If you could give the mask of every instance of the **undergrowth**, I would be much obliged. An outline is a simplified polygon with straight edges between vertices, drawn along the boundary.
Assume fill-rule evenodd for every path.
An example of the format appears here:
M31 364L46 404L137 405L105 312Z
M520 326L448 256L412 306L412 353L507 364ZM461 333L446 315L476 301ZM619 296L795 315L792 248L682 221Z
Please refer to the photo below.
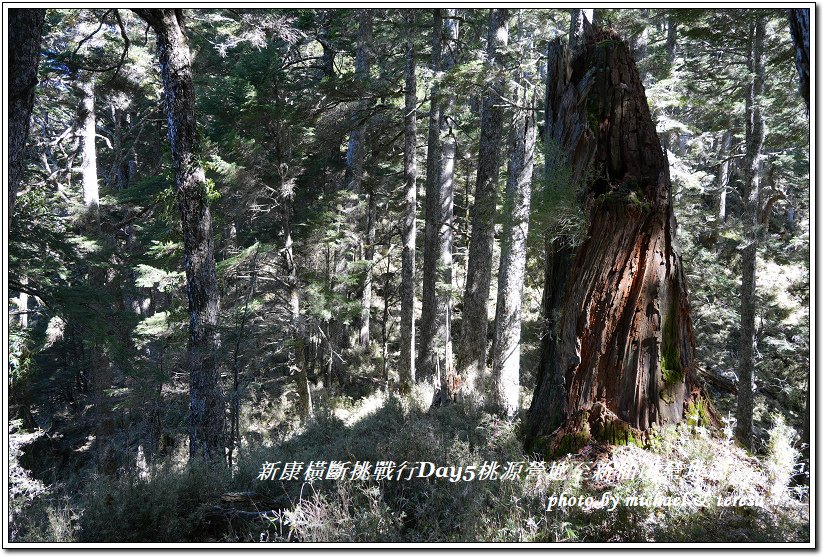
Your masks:
M806 491L791 486L798 455L792 447L792 431L777 417L764 455L751 456L730 438L699 426L683 424L657 431L648 447L587 445L580 451L550 463L538 463L522 452L517 423L499 419L491 412L458 404L428 411L420 395L418 402L378 397L350 408L346 421L333 413L320 413L312 423L279 444L242 449L236 468L230 472L201 464L178 466L168 463L152 466L148 474L125 474L119 477L92 476L83 481L84 488L70 497L56 489L35 498L17 517L17 541L139 541L500 542L639 541L679 542L808 541L809 516ZM449 477L367 480L258 480L263 462L320 461L419 463L423 461L454 467L499 462L503 474L507 462L521 462L521 472L512 480L450 481ZM263 511L271 501L287 502L264 519L248 520L215 517L213 510L226 492L254 492ZM610 509L592 504L546 507L552 496L594 502L607 494L623 502ZM667 497L689 499L690 504L666 505ZM728 505L732 497L745 498L746 505ZM658 505L642 504L658 498Z

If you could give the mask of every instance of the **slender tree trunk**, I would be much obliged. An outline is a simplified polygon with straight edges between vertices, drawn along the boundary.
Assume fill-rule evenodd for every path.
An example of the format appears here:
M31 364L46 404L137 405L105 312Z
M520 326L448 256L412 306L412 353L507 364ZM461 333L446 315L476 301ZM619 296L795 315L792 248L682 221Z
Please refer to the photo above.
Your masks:
M216 329L219 306L211 217L205 175L198 159L198 133L195 116L195 94L192 77L192 58L184 31L182 9L136 9L136 13L152 27L156 34L165 99L165 104L184 243L184 255L189 313L189 339L187 352L189 373L190 409L189 454L191 460L201 457L213 461L223 461L225 456L225 404L217 355L219 340Z
M799 76L799 91L805 101L808 113L809 111L810 77L810 48L809 25L810 10L806 8L794 8L789 10L790 29L796 53L796 66Z
M439 205L439 177L441 158L440 124L442 111L438 79L441 75L443 31L443 21L441 9L437 8L433 10L433 33L431 63L433 72L436 77L430 92L430 108L427 145L427 160L425 190L424 259L423 263L421 319L420 326L420 344L417 356L417 381L431 381L435 374L436 364L435 352L437 303L436 286L437 279L438 241L441 218L441 209Z
M320 29L318 39L322 47L322 53L321 64L323 76L328 79L332 79L335 77L334 62L336 51L329 38L332 15L333 11L328 9L320 10Z
M241 399L240 379L243 365L241 351L241 346L244 336L244 332L249 314L249 305L255 294L257 275L258 248L255 252L252 262L250 286L244 301L243 310L237 325L235 341L232 357L232 389L230 397L230 430L227 441L227 460L229 468L232 469L234 452L241 449L240 417Z
M417 171L416 154L417 141L416 132L417 83L416 72L415 31L415 10L409 8L406 12L407 35L405 77L404 136L404 168L405 202L403 217L402 241L403 245L402 262L400 332L400 360L399 364L400 390L401 394L409 394L412 385L415 381L415 295L416 267L415 263L416 241L416 213L417 209L416 190Z
M19 312L18 319L18 324L20 329L24 330L28 328L29 322L28 308L29 304L29 294L25 292L19 292L16 303ZM21 284L25 286L28 285L28 277L23 276L19 279Z
M568 187L580 188L584 211L588 216L588 237L576 248L560 292L551 291L555 262L549 253L543 315L552 321L542 340L542 354L533 400L525 426L527 449L551 452L573 449L590 436L611 442L627 442L653 425L680 421L688 401L697 393L693 376L694 345L684 271L674 242L675 228L667 158L660 145L636 67L625 44L613 32L586 28L582 47L571 61L562 47L554 64L557 77L549 102L551 120L545 137L556 145L559 175L567 176Z
M811 399L810 383L811 379L809 371L806 380L806 388L805 407L803 417L803 422L801 436L800 440L802 445L801 449L801 453L809 466L810 460L810 444L811 440L810 435L810 397Z
M353 272L353 262L363 260L368 252L368 240L363 240L363 233L368 235L369 221L369 212L363 203L363 186L367 115L370 102L366 99L359 101L352 117L352 124L347 149L343 189L345 197L343 201L345 214L343 218L349 239L345 240L334 255L334 277L342 277ZM343 356L347 349L355 345L366 346L369 341L369 324L371 300L371 265L369 261L362 280L357 287L350 287L345 280L333 285L335 290L348 299L360 299L360 309L352 324L348 324L342 319L335 317L330 321L330 337L331 373L337 377L339 384L343 385L346 379ZM370 10L361 9L357 11L358 25L357 43L355 57L355 76L361 90L361 94L365 96L371 65L371 31L372 23Z
M363 251L363 258L366 266L361 295L361 313L359 339L359 345L365 347L369 345L370 337L370 323L372 299L373 265L375 250L375 233L377 204L374 190L370 188L367 194L367 207L364 237L365 245Z
M765 125L765 116L762 111L765 79L765 49L766 19L762 15L756 22L753 28L749 67L751 77L746 104L746 153L744 164L746 190L744 219L744 245L742 251L741 315L741 341L739 359L736 423L737 438L747 447L752 446L752 422L755 378L754 345L756 341L755 319L756 259L759 237L760 191L761 169L760 160L766 132Z
M77 87L80 93L80 100L78 110L78 126L80 130L81 176L84 212L84 233L92 238L103 240L100 229L99 208L99 186L96 145L95 86L93 74L87 74L78 76ZM106 473L112 471L113 462L106 443L113 432L113 420L111 404L107 392L114 384L112 364L106 353L105 346L95 339L87 346L91 364L91 383L96 423L95 428L95 451L98 464ZM104 291L108 287L105 270L95 266L89 266L88 279L90 287ZM89 305L102 315L106 308L97 300L91 300Z
M510 157L507 186L507 197L504 206L505 222L502 234L501 257L498 278L498 289L493 350L493 403L510 417L517 413L519 405L520 345L522 299L526 262L526 246L529 222L531 187L536 128L535 123L534 96L526 80L522 85L525 91L516 99L528 109L515 111L510 142Z
M456 137L452 127L454 120L456 96L453 90L443 92L443 106L440 118L441 157L438 178L437 196L440 222L437 239L437 251L438 255L436 293L436 319L435 352L432 356L436 357L433 406L446 404L454 400L461 386L460 379L457 375L453 366L451 330L453 277L453 222L454 168L456 149ZM444 20L445 48L442 70L451 71L456 63L456 53L459 28L456 9L448 9Z
M95 218L98 211L99 201L99 191L96 146L95 85L93 76L89 74L78 79L78 85L81 95L78 117L81 133L80 137L82 157L81 165L82 189L84 204L87 212Z
M668 19L667 28L666 49L668 62L671 66L675 59L677 51L677 30L678 24L674 15L670 15Z
M291 350L290 366L295 377L300 404L299 409L302 421L310 419L313 414L313 407L305 359L305 349L306 327L300 308L300 285L297 273L297 266L294 259L290 219L292 208L292 201L290 196L284 203L282 220L285 245L283 255L287 277L289 304L291 319L290 327L292 345Z
M280 253L283 259L283 269L285 274L290 315L290 334L289 359L290 373L294 376L299 399L298 411L302 422L306 423L313 415L313 406L308 378L308 368L306 360L306 344L307 334L305 321L301 312L301 286L294 254L291 224L294 210L295 188L288 180L286 159L283 146L283 121L277 118L272 134L272 141L274 145L274 160L280 194L282 231L284 246ZM278 74L274 74L272 91L275 109L283 109Z
M503 112L502 99L504 95L505 83L502 75L497 75L492 81L491 86L484 96L482 108L477 174L467 268L466 285L464 294L460 346L458 356L458 371L463 387L462 394L483 393L483 380L486 370L488 323L488 301L491 280L497 198L497 180L499 172L503 125ZM507 9L491 9L489 17L486 58L488 75L494 75L500 71L497 65L501 49L508 44L507 22L509 14Z
M720 154L724 159L720 166L718 177L720 193L719 210L719 217L722 222L726 222L727 217L726 208L726 202L728 190L730 171L730 166L731 162L729 158L731 154L733 137L731 131L726 131L724 135L722 147Z
M23 173L24 153L27 140L37 78L41 39L46 9L30 9L10 8L7 13L8 56L8 189L8 220L13 214L15 201Z
M371 226L371 213L368 206L366 212L359 206L360 198L363 193L364 161L366 150L366 114L369 109L369 100L362 100L358 105L358 109L354 115L355 125L350 134L346 159L346 170L344 180L344 188L351 197L349 211L351 224L356 231L360 227L366 236L363 249L363 258L366 265L365 275L360 287L361 307L358 323L357 338L358 344L365 347L369 342L369 329L371 298L371 255L374 251L368 238ZM359 22L355 63L355 77L365 88L368 80L371 66L371 47L372 27L371 12L367 9L362 9L357 13Z
M381 352L382 369L381 378L383 391L389 393L389 323L390 317L391 297L389 293L390 288L391 266L391 244L386 251L386 270L384 274L383 295L384 306L383 309L383 318L381 323L382 333L381 337L382 343L382 354Z

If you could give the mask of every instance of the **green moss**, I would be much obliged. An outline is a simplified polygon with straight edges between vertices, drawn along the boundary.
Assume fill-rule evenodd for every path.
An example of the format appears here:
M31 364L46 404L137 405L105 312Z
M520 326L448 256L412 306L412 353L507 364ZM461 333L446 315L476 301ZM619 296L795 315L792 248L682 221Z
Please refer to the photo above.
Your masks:
M611 45L619 45L623 44L623 42L619 40L611 39L604 39L599 41L594 45L598 48L602 48Z
M599 197L604 205L613 206L633 206L638 208L643 212L649 212L651 209L651 204L644 199L643 193L639 187L635 187L628 192L617 190L610 190Z
M626 200L630 203L642 209L642 211L647 212L651 210L651 204L644 199L643 192L639 186L636 183L633 188L626 197Z
M646 443L642 433L607 410L606 420L599 419L590 423L591 411L583 411L578 416L574 424L568 422L561 433L537 439L532 445L533 451L543 455L546 459L554 459L576 451L593 441L611 445L634 445L641 448L645 447Z
M695 400L689 402L685 416L686 423L690 426L695 427L701 425L706 425L712 423L708 411L707 407L700 395Z
M636 435L636 431L628 424L620 420L616 419L605 424L604 431L597 437L600 441L614 445L634 445L640 447L644 446L643 441Z
M582 430L572 433L564 434L553 451L549 454L547 456L552 459L577 451L586 445L590 441L591 437L587 428L586 430Z
M664 384L668 386L680 383L684 378L681 366L678 348L677 328L678 318L678 302L674 300L671 304L663 323L662 332L662 349L661 368Z

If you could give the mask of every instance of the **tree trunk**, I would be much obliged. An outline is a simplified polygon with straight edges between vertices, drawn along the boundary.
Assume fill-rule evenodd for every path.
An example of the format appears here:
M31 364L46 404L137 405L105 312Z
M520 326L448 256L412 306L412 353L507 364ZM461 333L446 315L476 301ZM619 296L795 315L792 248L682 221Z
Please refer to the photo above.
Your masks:
M381 358L382 366L381 381L384 392L389 393L389 332L390 310L392 297L389 293L390 289L391 269L391 248L391 244L387 249L385 258L386 260L386 269L384 273L383 296L384 305L381 326L382 331L381 338L382 342L381 347ZM406 383L411 387L411 382Z
M80 139L82 156L81 166L82 190L85 209L92 218L96 218L99 204L99 191L96 146L95 85L93 75L89 74L78 78L78 86L81 96L78 114L79 125L81 129Z
M435 319L436 329L434 346L435 372L433 406L445 405L454 400L461 386L460 381L453 366L451 331L453 276L453 259L452 255L453 239L454 166L456 150L456 137L451 125L454 120L456 95L453 90L443 93L440 127L441 160L438 171L437 204L439 211L439 228L437 238L437 252L436 315ZM446 51L443 58L443 71L450 71L454 68L459 28L456 9L447 9L444 25Z
M677 48L677 27L678 25L674 15L670 15L668 19L667 26L666 48L668 64L671 66L675 59Z
M503 101L505 82L496 63L500 57L500 50L508 44L507 22L509 14L507 9L492 9L489 16L486 57L488 76L495 76L483 99L478 158L478 168L468 256L466 282L463 304L461 335L458 356L458 371L463 387L463 393L484 392L483 381L486 370L488 323L488 302L491 279L497 197L497 180L499 172L503 125Z
M528 449L552 452L574 449L591 436L609 442L629 442L653 425L680 421L689 400L697 394L693 368L694 346L684 270L676 246L668 163L658 139L635 64L627 47L614 32L586 27L582 46L570 61L568 52L558 44L559 55L554 65L558 80L550 90L547 141L555 144L558 176L566 176L588 216L588 237L573 251L569 270L561 269L560 291L555 289L557 265L549 244L543 314L550 323L542 342L542 353L533 400L525 426L525 441Z
M754 25L748 68L751 76L746 103L746 114L747 118L745 140L746 150L744 164L746 191L744 196L745 208L742 220L744 224L744 245L742 250L741 317L741 340L739 357L738 390L736 418L736 435L745 446L752 447L752 423L754 391L754 345L756 341L755 319L756 259L759 238L760 190L761 171L760 160L766 132L765 119L761 105L763 101L765 78L765 49L766 19L761 15Z
M313 407L305 359L305 347L306 329L303 317L300 310L300 286L293 254L290 219L292 210L292 201L291 196L285 198L283 208L283 230L285 241L285 246L282 253L284 260L287 277L289 304L291 319L290 329L292 344L291 348L290 367L295 377L300 404L299 409L301 419L304 423L313 416Z
M724 134L722 148L719 155L725 159L720 165L718 177L720 193L719 210L719 217L722 222L726 222L727 217L726 208L726 201L728 190L730 171L730 157L732 149L732 141L733 137L731 131L726 131Z
M23 173L24 153L27 140L37 78L42 31L46 9L29 9L9 8L8 13L7 29L8 35L8 171L9 196L8 217L10 221Z
M99 200L99 184L97 167L95 97L94 76L89 73L78 76L77 85L80 95L78 111L78 121L81 158L81 178L84 210L83 217L85 234L92 238L103 240L100 229ZM92 395L95 414L95 454L98 464L105 472L112 463L106 461L109 456L107 442L114 430L111 401L107 393L114 385L112 364L99 337L88 344L88 351L91 363L90 367ZM89 266L87 278L92 288L103 291L108 287L105 270L97 266ZM90 306L102 316L107 309L97 300L90 300Z
M219 340L216 329L219 305L210 209L205 175L198 159L198 133L195 116L195 94L192 77L192 58L183 28L183 15L181 9L136 9L136 13L148 23L156 32L172 156L175 171L176 187L184 241L184 261L189 311L189 338L187 351L189 372L190 408L189 460L201 457L213 461L222 461L225 455L225 404L217 355Z
M547 70L544 118L544 138L545 160L544 173L545 189L557 192L564 188L571 189L583 179L581 171L574 177L568 170L568 161L581 138L570 137L565 114L571 111L574 106L564 104L565 89L569 87L570 57L573 50L567 50L559 38L549 43L547 53ZM560 310L567 285L574 255L574 248L566 238L547 235L546 242L545 281L542 304L544 319L541 336L543 340L541 362L552 361L556 344L547 342L549 335L560 328ZM547 415L556 416L562 415L565 393L564 375L558 367L556 372L549 374L545 380L549 382ZM585 127L576 123L575 135L585 134ZM590 151L585 151L581 157L591 157ZM589 138L584 149L591 149Z
M416 134L416 111L417 101L416 94L417 82L416 73L415 30L415 10L410 9L406 11L407 36L405 76L404 136L404 168L405 202L403 217L402 241L403 245L402 259L400 333L400 355L399 368L400 390L401 394L409 394L412 385L415 381L415 295L416 267L415 263L416 241L416 213L417 209L416 190L417 171L416 154L417 141Z
M370 323L372 299L373 267L375 248L375 233L377 205L374 189L370 188L367 194L367 207L364 237L363 259L366 265L361 294L361 309L360 328L358 340L361 347L369 346L370 339Z
M29 293L20 291L16 302L17 308L20 313L18 315L18 324L21 330L27 330L29 323L29 317L28 313L29 301ZM23 276L19 279L21 285L28 286L28 277Z
M582 44L582 37L585 24L585 21L591 25L594 21L594 9L585 9L575 8L570 10L569 48L573 51L580 47Z
M525 80L522 84L525 92L518 97L519 104L525 105L528 109L516 111L513 122L510 144L510 157L507 186L507 197L504 206L505 222L502 234L501 257L498 278L498 289L493 350L493 403L510 417L517 413L519 405L520 344L522 300L526 261L526 246L529 222L531 187L535 141L535 112L531 109L535 98L528 84Z
M417 356L417 381L431 381L435 374L435 342L437 330L436 321L437 306L436 277L438 254L437 249L441 218L441 211L439 205L439 173L441 157L440 125L442 110L438 80L433 82L430 94L430 108L427 147L427 160L425 190L424 256L422 284L422 303L420 329L420 344ZM432 70L436 77L441 75L443 31L443 21L441 9L437 8L433 10L433 34L431 60Z
M307 334L305 321L301 311L301 286L298 274L298 267L294 257L293 242L291 231L291 221L294 211L295 187L288 180L288 167L284 153L283 142L284 135L283 131L284 123L282 119L277 119L271 133L274 146L274 159L280 195L282 232L284 243L281 253L286 280L290 319L290 344L288 353L290 372L294 376L299 399L298 409L302 423L305 423L313 417L313 406L308 378L308 366L306 360L306 344ZM273 101L276 109L279 113L283 108L279 82L279 75L275 73L272 86Z
M369 100L363 100L358 103L358 108L354 116L355 125L350 134L346 158L346 170L344 180L344 187L351 200L349 208L350 224L356 230L361 227L366 237L362 255L366 264L365 275L360 287L361 307L358 323L357 336L358 345L365 346L369 344L369 329L371 298L371 256L373 252L368 236L370 232L371 216L369 208L365 211L360 206L360 197L363 193L364 161L366 150L366 114L369 108ZM355 77L365 87L369 77L371 62L371 45L372 25L370 9L363 9L358 12L359 22L355 63Z
M808 371L806 382L806 391L802 430L800 439L801 443L801 452L802 456L809 466L810 460L810 440L811 442L810 433L810 400L811 396L810 385L810 374Z
M320 11L320 28L318 36L318 40L322 47L321 65L323 77L330 80L335 77L334 62L336 51L329 38L331 21L333 10L325 9Z
M810 55L809 20L810 13L809 9L803 8L794 8L789 10L790 29L796 53L796 65L799 76L799 91L805 101L808 113L809 111L810 77Z

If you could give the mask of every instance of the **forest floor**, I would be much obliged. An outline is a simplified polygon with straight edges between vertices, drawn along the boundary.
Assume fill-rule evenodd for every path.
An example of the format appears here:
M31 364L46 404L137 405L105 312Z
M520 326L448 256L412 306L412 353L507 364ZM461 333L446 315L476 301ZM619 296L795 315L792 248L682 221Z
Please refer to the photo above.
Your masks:
M16 427L11 427L9 435L8 453L9 465L9 489L11 497L17 497L22 496L33 497L42 493L47 489L41 481L33 478L31 472L22 466L19 460L23 449L30 445L44 434L42 431L34 432L19 432Z
M41 433L12 433L13 537L14 541L140 542L265 541L300 542L708 542L805 542L809 535L809 503L806 488L794 484L798 455L791 446L790 428L777 421L762 455L747 454L727 433L688 423L658 431L646 447L588 444L576 453L553 459L523 454L516 421L502 420L486 410L458 404L429 410L420 391L416 400L401 400L378 393L357 401L342 399L285 438L244 445L231 470L187 463L180 455L151 465L147 474L123 470L111 475L98 474L89 467L74 473L78 477L46 487L18 464L20 450L37 439ZM349 462L347 472L339 479L306 479L311 462ZM375 477L378 465L394 464L395 476ZM285 463L302 463L301 471L284 479ZM277 463L278 473L261 480L265 462ZM357 464L369 464L368 474L354 474ZM481 480L481 469L490 473Z

